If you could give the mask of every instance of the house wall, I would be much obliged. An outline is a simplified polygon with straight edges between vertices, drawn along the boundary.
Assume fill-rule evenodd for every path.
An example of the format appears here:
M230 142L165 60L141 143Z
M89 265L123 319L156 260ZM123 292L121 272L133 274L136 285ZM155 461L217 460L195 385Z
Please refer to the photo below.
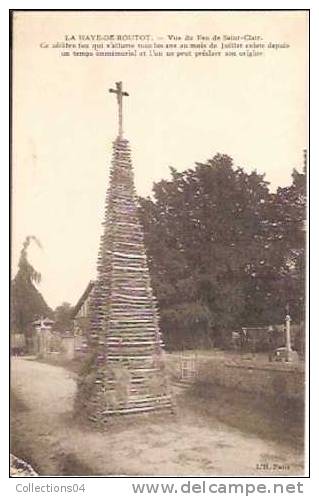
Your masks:
M87 334L89 330L89 321L88 314L89 316L90 294L85 301L83 303L76 315L74 316L73 321L74 331L75 335L87 335Z
M75 353L75 337L71 336L63 336L61 339L61 343L62 353L64 354L66 358L70 360L74 359Z

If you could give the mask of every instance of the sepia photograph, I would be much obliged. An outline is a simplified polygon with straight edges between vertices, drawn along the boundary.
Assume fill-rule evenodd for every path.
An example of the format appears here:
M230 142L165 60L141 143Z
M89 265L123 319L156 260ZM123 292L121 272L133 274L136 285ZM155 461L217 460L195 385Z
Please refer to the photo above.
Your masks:
M10 477L74 476L117 477L305 477L308 473L308 346L307 249L309 78L309 10L10 10L11 122L10 432Z

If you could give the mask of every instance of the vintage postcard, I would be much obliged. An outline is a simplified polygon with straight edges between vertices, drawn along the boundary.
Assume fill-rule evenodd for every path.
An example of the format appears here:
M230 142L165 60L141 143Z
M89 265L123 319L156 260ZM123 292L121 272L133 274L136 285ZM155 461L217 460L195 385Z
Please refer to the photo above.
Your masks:
M308 472L306 374L308 370L306 276L308 134L309 14L308 10L155 10L12 10L11 15L11 112L12 134L11 312L10 341L11 363L11 476L140 476L257 477L306 476Z

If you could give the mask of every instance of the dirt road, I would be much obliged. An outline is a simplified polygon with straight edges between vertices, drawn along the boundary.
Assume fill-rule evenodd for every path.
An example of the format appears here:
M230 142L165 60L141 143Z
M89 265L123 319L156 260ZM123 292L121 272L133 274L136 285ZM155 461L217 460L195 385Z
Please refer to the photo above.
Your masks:
M254 435L248 435L214 419L200 416L189 407L183 408L182 401L183 392L177 400L179 405L176 416L159 419L153 423L139 421L101 432L80 424L73 419L73 399L75 392L75 382L74 375L63 368L42 363L24 358L12 358L12 429L12 449L18 457L26 459L40 475L173 475L238 476L251 475L266 476L303 475L303 457L299 450L278 443L264 440Z

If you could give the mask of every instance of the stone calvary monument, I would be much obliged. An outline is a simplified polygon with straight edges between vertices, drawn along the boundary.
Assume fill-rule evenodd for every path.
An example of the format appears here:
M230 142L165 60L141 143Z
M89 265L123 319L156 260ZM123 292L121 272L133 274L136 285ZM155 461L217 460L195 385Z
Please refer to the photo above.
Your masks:
M79 381L77 399L81 407L93 421L106 421L111 415L149 412L161 410L171 410L172 406L165 369L163 343L159 327L159 319L155 299L153 295L144 244L142 228L138 218L137 206L129 141L123 138L123 96L129 96L122 89L122 83L117 81L115 89L108 90L117 96L119 123L118 135L113 144L113 156L109 187L107 192L103 233L101 239L97 265L97 279L94 287L89 310L90 330L88 340L88 364Z

